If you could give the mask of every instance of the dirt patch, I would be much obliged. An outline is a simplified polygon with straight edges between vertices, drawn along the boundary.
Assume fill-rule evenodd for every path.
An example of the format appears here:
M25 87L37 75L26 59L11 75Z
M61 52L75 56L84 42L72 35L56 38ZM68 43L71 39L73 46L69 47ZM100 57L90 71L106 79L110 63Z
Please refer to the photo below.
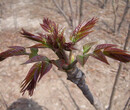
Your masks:
M70 82L66 80L66 74L57 70L53 72L53 69L47 74L42 79L38 84L33 96L29 99L30 98L27 93L23 96L20 93L20 85L22 80L24 79L32 64L26 65L19 65L24 62L29 58L23 56L17 57L9 58L0 63L0 92L3 96L0 96L0 110L6 110L6 104L11 107L14 107L13 110L22 110L17 108L18 106L23 109L23 104L21 103L26 101L25 106L29 106L28 101L33 105L31 109L26 108L25 110L76 110L77 108L76 104L79 106L80 110L94 110L93 106L86 100L81 92L75 85ZM13 2L8 2L8 0L0 1L3 7L3 13L0 24L1 28L0 37L0 52L6 50L8 46L15 45L19 45L27 47L33 45L35 42L22 38L18 32L19 32L22 27L34 33L43 32L39 25L43 17L48 17L58 23L62 26L66 26L68 30L69 28L63 17L58 12L51 0L12 0ZM79 48L79 51L74 53L77 54L81 53L81 49L82 45L90 41L98 41L98 44L103 43L113 43L119 45L122 49L127 32L128 23L130 19L130 14L127 15L121 29L120 35L114 34L110 32L108 28L104 25L102 21L105 21L110 26L108 27L113 27L113 14L111 5L104 9L99 8L97 4L94 5L93 3L98 3L94 0L88 0L88 2L84 2L84 9L83 11L84 15L83 19L87 19L91 18L95 16L99 17L99 21L94 29L95 31L91 34L84 40L78 43L77 47ZM110 65L103 64L95 59L90 58L84 68L79 65L78 66L85 72L86 76L86 82L88 83L90 90L94 91L92 93L97 95L105 107L107 107L111 92L114 80L118 66L119 62L109 59ZM126 64L123 64L122 72L121 73L118 84L116 88L116 92L115 96L112 110L122 110L129 96L129 81L130 63ZM120 21L120 17L122 14L125 6L125 2L121 1L119 4L119 9L117 23L121 22ZM57 58L52 51L46 49L39 52L52 58ZM76 103L74 103L62 81L64 81ZM65 32L68 38L70 30ZM129 44L126 50L130 50L130 42ZM27 98L26 100L22 99L22 102L19 100L19 98ZM56 72L58 73L60 77L57 76ZM16 18L14 21L14 15Z

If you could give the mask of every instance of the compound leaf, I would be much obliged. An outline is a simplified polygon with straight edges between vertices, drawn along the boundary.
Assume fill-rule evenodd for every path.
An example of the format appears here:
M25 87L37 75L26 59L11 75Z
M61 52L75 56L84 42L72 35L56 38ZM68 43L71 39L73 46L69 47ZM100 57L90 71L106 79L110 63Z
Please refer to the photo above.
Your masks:
M104 49L103 54L106 55L106 56L119 61L126 63L126 62L130 62L130 54L127 54L127 51L122 50L117 48L110 48L112 47Z
M5 51L0 53L0 61L1 61L9 57L23 55L28 55L26 52L25 48L20 46L12 46L8 47L11 48Z
M86 22L86 21L78 25L75 29L70 37L70 40L74 43L78 42L79 41L85 37L90 33L93 32L89 30L93 27L94 27L94 26L98 19L96 18L92 18L90 21Z

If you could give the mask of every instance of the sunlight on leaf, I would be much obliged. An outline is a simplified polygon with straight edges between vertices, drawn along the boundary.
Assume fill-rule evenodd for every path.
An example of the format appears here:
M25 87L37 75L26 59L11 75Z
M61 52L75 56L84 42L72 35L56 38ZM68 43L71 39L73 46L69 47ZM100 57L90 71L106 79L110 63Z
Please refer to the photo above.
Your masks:
M80 63L83 67L89 57L89 53L88 55L82 55L84 56L79 55L78 54L76 58L79 63Z
M78 42L79 41L85 37L90 33L93 32L89 30L92 29L96 23L98 19L96 18L92 18L90 21L86 22L86 21L78 25L75 29L70 37L70 40L74 43Z
M83 46L83 54L84 54L88 53L92 46L98 42L91 42L86 44Z

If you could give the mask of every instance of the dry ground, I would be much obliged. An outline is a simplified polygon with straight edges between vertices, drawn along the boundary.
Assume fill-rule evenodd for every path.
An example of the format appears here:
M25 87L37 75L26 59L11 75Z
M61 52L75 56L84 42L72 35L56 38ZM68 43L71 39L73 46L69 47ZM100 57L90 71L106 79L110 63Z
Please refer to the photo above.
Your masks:
M9 58L0 63L0 110L6 110L6 104L11 107L7 110L42 110L40 109L47 110L77 110L77 104L81 110L94 110L93 106L91 106L89 102L85 99L81 92L75 85L70 82L66 80L66 74L62 72L57 71L54 66L55 72L53 69L47 74L43 78L38 84L33 96L30 98L27 93L23 97L20 93L20 86L21 82L24 78L32 65L33 64L25 65L19 65L26 61L27 57L22 56L18 57ZM29 46L35 43L34 42L21 38L19 32L22 27L33 32L40 32L42 31L39 25L43 17L48 17L53 20L57 23L61 24L61 26L65 26L69 29L64 19L61 14L59 14L52 1L50 0L1 0L0 3L2 7L2 12L0 20L0 52L6 50L8 46L15 45ZM110 32L109 28L110 27L113 28L113 20L114 16L110 2L105 9L99 8L96 0L89 0L84 2L84 10L83 8L84 18L82 19L89 19L95 16L99 17L99 21L94 29L96 30L92 33L84 40L77 45L80 50L83 43L90 41L98 41L98 43L113 43L119 45L120 48L122 48L127 34L128 23L130 22L130 13L128 13L122 26L120 34L114 34ZM84 68L79 65L79 66L86 74L86 82L88 83L89 87L93 92L98 97L105 107L107 107L109 100L114 80L118 66L119 62L109 59L110 66L96 60L96 59L90 58ZM115 96L112 110L123 110L125 104L129 96L129 81L130 63L128 64L123 64L123 66L117 87L116 88L116 92ZM126 3L122 0L119 3L119 8L117 20L117 23L119 23ZM52 51L45 49L40 52L48 56L51 58L56 58ZM74 103L67 90L66 85L70 92L72 96L76 103ZM26 102L26 99L22 101L18 98L26 98L29 99L30 103ZM107 28L101 21L105 21L109 26ZM70 30L65 33L69 36ZM10 106L14 101L18 101L11 106ZM130 50L130 42L127 49ZM59 77L57 76L56 72L58 73ZM76 54L82 51L78 51ZM64 9L67 11L68 8ZM33 108L34 104L36 106ZM65 85L62 83L65 82Z

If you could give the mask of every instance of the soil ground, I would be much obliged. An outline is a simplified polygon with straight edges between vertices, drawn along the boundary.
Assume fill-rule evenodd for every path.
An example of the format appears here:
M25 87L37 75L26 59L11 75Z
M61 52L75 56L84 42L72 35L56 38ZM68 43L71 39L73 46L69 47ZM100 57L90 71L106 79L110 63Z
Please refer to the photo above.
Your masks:
M19 57L15 57L9 58L0 63L0 110L77 110L77 106L82 110L95 110L91 104L86 99L78 88L72 83L66 79L66 74L57 70L55 67L47 74L43 77L41 81L38 83L33 96L31 97L26 93L23 97L20 92L20 85L22 80L24 79L32 64L26 65L19 65L24 62L29 58L22 56ZM28 47L36 43L20 37L19 31L23 28L31 32L37 33L38 32L42 32L39 23L41 23L43 17L48 17L54 21L62 26L66 26L66 36L69 37L70 30L65 20L54 5L51 0L1 0L0 3L1 12L0 25L0 52L6 50L8 46L12 46L19 45ZM98 0L90 0L84 1L83 16L83 20L90 19L95 16L99 18L99 22L97 24L94 28L95 31L82 41L78 43L77 47L79 48L79 51L74 53L79 55L82 45L91 41L98 41L98 44L103 43L108 43L117 44L121 48L123 48L124 42L127 35L128 29L128 25L130 22L130 11L129 11L121 28L120 34L114 34L109 30L113 29L113 21L114 17L112 8L110 0L105 9L101 9L98 4ZM107 65L95 59L89 58L87 63L83 68L79 65L77 66L84 71L86 75L86 81L92 93L96 95L100 100L106 108L107 108L115 77L118 67L119 62L108 58L110 65ZM119 79L115 94L113 103L112 110L123 110L124 107L129 96L129 81L130 63L126 64L123 64L122 70ZM117 27L120 21L124 10L125 4L124 0L119 0L119 7L117 15ZM40 51L42 54L54 59L57 58L51 50L45 49ZM130 42L126 50L130 51ZM65 8L66 13L69 8ZM104 25L104 22L108 24L108 26ZM72 0L73 5L76 1ZM67 2L64 6L68 7ZM69 95L68 88L70 92ZM69 13L66 14L69 15Z

